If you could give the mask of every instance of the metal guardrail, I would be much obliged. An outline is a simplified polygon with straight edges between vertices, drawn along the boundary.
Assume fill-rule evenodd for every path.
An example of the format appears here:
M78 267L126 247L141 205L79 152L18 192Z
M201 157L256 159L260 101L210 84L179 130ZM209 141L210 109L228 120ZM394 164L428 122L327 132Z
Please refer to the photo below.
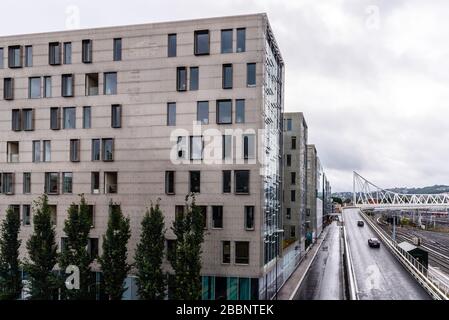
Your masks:
M348 280L349 292L349 296L350 300L359 300L358 293L358 289L354 270L352 262L352 257L348 243L346 234L346 230L344 224L344 218L343 220L342 229L344 244L344 257L345 255L344 263L345 263Z
M449 288L443 284L430 274L426 268L407 252L400 248L397 242L392 239L385 231L377 227L371 219L360 209L360 213L363 218L378 235L387 247L400 262L432 297L437 300L449 300Z

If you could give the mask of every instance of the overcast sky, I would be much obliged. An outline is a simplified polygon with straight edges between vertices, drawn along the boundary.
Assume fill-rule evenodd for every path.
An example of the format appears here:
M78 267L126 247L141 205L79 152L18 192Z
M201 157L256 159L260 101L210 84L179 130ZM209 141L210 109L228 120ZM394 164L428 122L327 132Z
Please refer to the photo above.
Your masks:
M381 187L408 186L422 186L436 184L449 184L449 60L449 1L395 0L225 0L221 1L203 0L166 0L162 1L140 0L115 1L111 0L60 0L20 1L8 1L7 10L0 10L0 35L61 30L77 23L66 17L79 10L79 26L83 28L263 12L267 13L286 64L285 110L304 112L309 128L309 143L316 144L321 161L335 191L350 191L352 187L352 170L357 171Z

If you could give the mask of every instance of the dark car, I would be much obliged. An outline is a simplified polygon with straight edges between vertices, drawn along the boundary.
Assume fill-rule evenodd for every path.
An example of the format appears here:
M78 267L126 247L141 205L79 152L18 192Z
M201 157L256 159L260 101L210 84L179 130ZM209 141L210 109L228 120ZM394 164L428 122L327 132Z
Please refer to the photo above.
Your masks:
M380 248L380 241L376 238L371 238L369 239L368 240L368 245L373 248Z
M357 226L362 227L364 226L364 221L360 220L357 222Z

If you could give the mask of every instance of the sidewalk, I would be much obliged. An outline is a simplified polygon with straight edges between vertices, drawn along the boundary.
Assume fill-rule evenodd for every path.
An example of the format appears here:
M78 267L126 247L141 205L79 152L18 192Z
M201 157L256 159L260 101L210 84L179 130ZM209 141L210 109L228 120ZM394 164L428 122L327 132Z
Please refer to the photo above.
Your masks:
M296 269L278 292L277 297L278 300L293 300L294 296L297 292L304 278L316 255L320 248L323 241L327 235L328 231L327 227L318 238L315 244L314 244L306 251L305 256Z

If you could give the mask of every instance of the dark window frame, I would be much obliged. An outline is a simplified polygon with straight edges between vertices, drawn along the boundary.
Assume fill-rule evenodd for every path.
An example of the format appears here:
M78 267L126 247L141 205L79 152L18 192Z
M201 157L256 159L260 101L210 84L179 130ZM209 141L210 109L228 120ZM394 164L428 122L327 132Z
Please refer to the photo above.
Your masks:
M195 56L208 55L210 54L210 34L209 30L203 29L205 30L198 30L194 31L194 54ZM203 34L207 34L207 51L199 51L198 36L199 35L205 35Z

